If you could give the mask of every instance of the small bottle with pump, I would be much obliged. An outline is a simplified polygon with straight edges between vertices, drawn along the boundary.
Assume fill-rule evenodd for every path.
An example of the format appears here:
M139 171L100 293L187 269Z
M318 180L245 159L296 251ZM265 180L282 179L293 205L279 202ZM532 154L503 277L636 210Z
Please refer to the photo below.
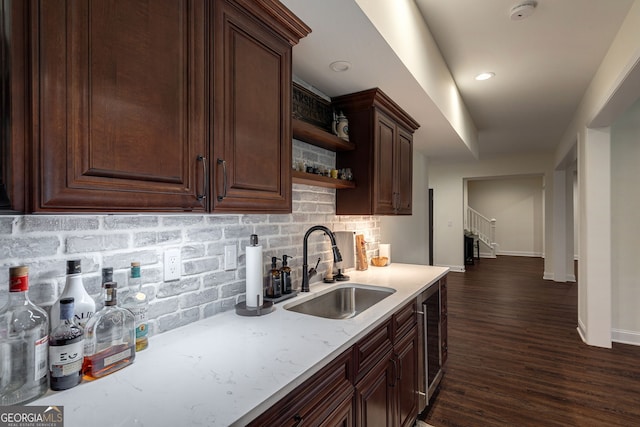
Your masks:
M277 257L272 257L272 262L271 269L268 276L266 292L268 298L278 298L282 296L282 287L280 271L277 267Z
M293 257L286 255L286 254L282 256L282 266L280 270L280 277L282 289L282 294L289 294L293 291L292 287L291 276L291 268L287 265L287 260Z

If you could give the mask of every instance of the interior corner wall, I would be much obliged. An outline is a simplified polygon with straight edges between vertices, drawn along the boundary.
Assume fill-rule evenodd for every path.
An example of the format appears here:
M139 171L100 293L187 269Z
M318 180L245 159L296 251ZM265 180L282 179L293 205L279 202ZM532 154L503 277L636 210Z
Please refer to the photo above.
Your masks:
M396 262L429 265L429 247L428 243L429 235L429 224L428 193L429 189L428 172L428 161L426 156L419 152L413 152L412 216L380 216L381 243L391 243L391 262Z
M638 242L640 242L640 232L637 225L640 208L640 192L637 187L640 179L640 111L640 100L633 107L616 121L611 128L611 228L612 312L612 340L640 345L640 318L638 307L640 300L640 279L638 273Z

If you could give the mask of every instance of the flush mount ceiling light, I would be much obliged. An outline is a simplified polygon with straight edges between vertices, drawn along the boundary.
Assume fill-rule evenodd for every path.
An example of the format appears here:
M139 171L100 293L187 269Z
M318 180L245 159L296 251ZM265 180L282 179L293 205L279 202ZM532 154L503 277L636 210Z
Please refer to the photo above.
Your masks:
M483 72L475 76L475 80L481 81L490 79L491 78L495 76L495 73L491 72Z
M530 0L532 1L526 1L518 4L512 7L510 11L510 19L515 21L522 20L528 17L533 14L537 5L536 1Z
M332 62L329 66L333 71L338 72L344 72L350 69L351 67L351 63L347 61L334 61L336 62Z

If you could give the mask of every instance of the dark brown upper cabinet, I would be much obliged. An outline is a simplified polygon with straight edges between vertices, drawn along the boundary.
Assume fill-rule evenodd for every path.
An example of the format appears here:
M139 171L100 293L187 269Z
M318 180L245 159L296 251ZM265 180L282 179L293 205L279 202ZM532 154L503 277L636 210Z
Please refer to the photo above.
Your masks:
M75 211L100 211L291 212L291 126L290 121L291 47L311 30L276 0L72 0L32 2L30 14L32 81L31 87L33 184L29 210L40 212Z
M338 153L337 168L351 168L357 183L356 188L336 190L336 213L348 215L410 215L412 211L412 168L413 134L420 125L378 88L333 98L332 105L336 111L343 111L349 120L349 139L355 144L356 150Z
M24 142L28 134L28 97L27 84L29 77L27 69L26 44L28 39L26 35L27 17L27 2L19 1L1 1L0 6L0 211L8 212L12 211L21 212L25 210L26 198L26 189L28 185L25 146Z
M284 37L276 31L276 27L263 24L272 20L263 8L255 6L261 2L248 1L241 5L235 2L217 1L214 5L213 68L213 110L212 118L214 137L213 152L214 184L211 188L213 211L279 212L284 213L291 212L291 161L292 142L291 119L291 60L292 44L298 41L296 37Z

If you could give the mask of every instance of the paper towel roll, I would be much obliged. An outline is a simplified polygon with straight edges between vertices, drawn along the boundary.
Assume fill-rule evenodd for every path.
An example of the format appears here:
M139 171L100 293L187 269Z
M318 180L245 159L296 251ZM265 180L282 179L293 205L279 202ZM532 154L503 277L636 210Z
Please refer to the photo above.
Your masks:
M255 246L246 246L246 306L255 308L263 305L263 276L262 245L257 245Z
M379 244L379 256L382 257L387 257L388 259L387 265L391 264L390 248L390 244Z

